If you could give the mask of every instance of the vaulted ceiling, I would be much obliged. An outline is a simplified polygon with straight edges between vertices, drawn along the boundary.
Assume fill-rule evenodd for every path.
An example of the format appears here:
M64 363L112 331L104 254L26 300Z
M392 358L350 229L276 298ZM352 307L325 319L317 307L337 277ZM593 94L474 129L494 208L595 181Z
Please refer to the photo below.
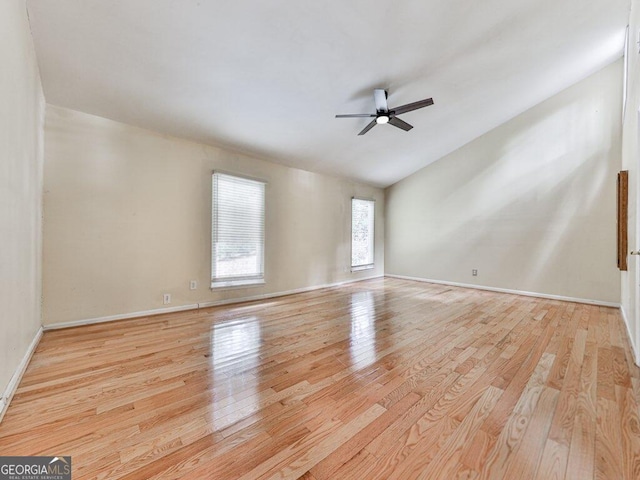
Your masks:
M630 0L410 0L393 2L386 0L267 1L241 0L28 0L28 8L46 99L50 103L209 144L219 145L299 168L346 177L380 186L389 186L601 68L622 56ZM401 116L416 127L408 133L388 125L379 125L364 136L356 136L369 119L334 119L336 113L373 112L373 88L388 88L391 107L433 96L435 105Z

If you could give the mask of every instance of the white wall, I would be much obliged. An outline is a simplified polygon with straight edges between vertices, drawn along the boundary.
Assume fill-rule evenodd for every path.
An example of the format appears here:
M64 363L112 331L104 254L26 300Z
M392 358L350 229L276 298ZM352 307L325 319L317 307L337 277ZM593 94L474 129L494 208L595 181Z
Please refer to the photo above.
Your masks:
M387 189L385 273L616 303L620 301L620 279L616 264L616 174L620 168L621 134L622 61L618 61L587 79L553 97ZM478 269L478 277L472 277L472 269Z
M42 139L44 112L44 100L24 0L3 0L0 4L0 66L0 177L0 395L5 391L40 327L41 271Z
M44 210L44 293L43 320L45 325L98 318L163 308L162 293L172 293L171 307L280 292L383 274L384 254L384 193L381 189L274 164L221 149L159 134L102 118L49 105L47 109ZM211 172L215 169L266 179L266 286L210 291ZM377 201L376 224L376 269L352 274L350 270L350 198L355 195L373 198ZM197 291L189 291L189 282L194 278L199 284Z
M640 103L640 65L637 41L640 30L640 4L639 0L633 0L629 24L629 49L627 74L628 78L627 97L623 128L622 169L629 171L629 204L628 243L630 251L640 248L638 231L640 227L637 217L638 213L638 190L640 180L638 176L638 163L640 159L640 153L638 140L640 124L638 120ZM639 299L637 298L639 281L638 274L638 256L628 256L628 271L621 274L622 307L632 343L636 354L636 361L640 365L640 315L638 315Z

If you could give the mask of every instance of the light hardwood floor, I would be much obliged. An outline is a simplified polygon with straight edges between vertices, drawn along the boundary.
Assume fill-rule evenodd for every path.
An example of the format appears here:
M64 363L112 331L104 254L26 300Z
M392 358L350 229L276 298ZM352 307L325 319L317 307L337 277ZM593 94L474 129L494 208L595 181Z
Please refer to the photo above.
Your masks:
M616 309L441 286L386 278L271 300L49 332L44 336L0 428L0 455L72 455L74 479L256 479L260 478L363 479L640 479L640 370L633 363L622 321Z

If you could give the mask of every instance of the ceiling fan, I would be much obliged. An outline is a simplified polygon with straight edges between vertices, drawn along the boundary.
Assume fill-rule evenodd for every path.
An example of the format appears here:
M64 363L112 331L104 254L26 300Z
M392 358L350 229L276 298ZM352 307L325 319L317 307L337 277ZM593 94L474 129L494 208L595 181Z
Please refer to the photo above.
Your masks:
M396 127L408 131L414 127L396 116L404 113L435 104L432 98L422 100L401 106L389 109L387 102L387 91L383 89L374 89L374 97L376 108L376 113L372 114L346 114L336 115L336 118L348 118L371 117L376 117L357 135L363 135L373 128L377 124L384 124L388 123Z

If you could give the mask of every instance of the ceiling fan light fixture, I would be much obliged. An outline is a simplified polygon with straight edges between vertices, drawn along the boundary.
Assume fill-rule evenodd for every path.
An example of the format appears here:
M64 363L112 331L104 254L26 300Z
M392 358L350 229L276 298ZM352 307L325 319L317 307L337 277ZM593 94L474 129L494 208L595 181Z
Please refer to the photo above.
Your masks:
M368 114L359 113L357 114L342 114L336 115L336 118L374 118L357 134L360 136L365 134L378 124L388 124L405 131L411 130L414 127L401 119L396 115L402 114L426 107L434 104L433 99L429 98L390 109L387 102L387 92L383 89L374 89L374 101L376 109L374 113Z

